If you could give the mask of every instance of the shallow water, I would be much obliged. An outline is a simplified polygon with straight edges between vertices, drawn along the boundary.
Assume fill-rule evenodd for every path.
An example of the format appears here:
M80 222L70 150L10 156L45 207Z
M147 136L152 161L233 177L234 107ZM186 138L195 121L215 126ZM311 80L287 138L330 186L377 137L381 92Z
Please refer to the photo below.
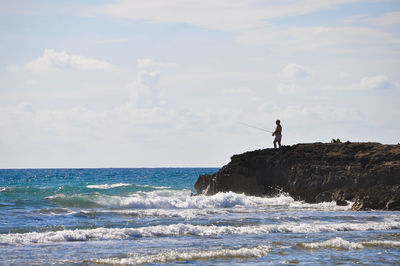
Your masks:
M332 203L308 204L296 201L286 195L270 198L255 197L232 193L219 193L213 196L191 196L193 185L200 174L216 172L215 168L151 169L56 169L0 170L0 264L18 265L35 264L185 264L204 265L249 264L253 265L280 264L352 264L377 265L398 264L400 260L400 212L385 212L381 211L351 212L351 203L343 208Z

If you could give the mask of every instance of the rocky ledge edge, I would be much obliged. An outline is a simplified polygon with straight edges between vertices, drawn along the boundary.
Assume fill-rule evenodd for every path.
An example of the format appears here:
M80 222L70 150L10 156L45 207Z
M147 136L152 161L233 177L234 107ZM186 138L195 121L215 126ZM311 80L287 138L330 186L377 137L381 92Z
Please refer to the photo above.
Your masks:
M212 195L216 193L229 191L256 196L273 196L283 192L287 193L296 200L300 200L310 203L315 203L336 201L337 205L347 205L347 201L354 202L352 210L400 210L400 145L386 145L378 143L347 143L322 143L300 144L289 146L285 146L279 149L263 149L232 156L231 161L216 173L209 175L201 175L195 184L195 188L199 194Z

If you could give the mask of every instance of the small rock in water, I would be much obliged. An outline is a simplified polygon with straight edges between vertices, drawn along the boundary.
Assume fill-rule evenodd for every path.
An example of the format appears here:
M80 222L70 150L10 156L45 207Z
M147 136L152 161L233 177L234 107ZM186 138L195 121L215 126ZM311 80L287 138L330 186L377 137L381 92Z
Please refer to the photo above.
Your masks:
M347 201L338 199L337 201L336 199L336 205L339 206L347 206L348 204L348 202Z

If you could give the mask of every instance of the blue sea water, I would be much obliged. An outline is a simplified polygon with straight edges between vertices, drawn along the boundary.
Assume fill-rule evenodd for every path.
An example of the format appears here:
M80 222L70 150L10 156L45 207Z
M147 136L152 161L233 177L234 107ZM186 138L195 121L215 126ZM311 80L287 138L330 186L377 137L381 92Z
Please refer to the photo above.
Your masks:
M145 168L141 169L48 169L0 170L0 265L62 265L147 264L152 265L167 264L216 265L237 264L260 265L299 264L305 265L338 264L386 265L400 263L400 212L371 211L359 212L350 211L351 205L339 207L332 203L310 204L296 201L284 194L274 197L255 197L229 192L208 196L203 195L193 196L194 190L193 186L199 175L217 172L215 168Z

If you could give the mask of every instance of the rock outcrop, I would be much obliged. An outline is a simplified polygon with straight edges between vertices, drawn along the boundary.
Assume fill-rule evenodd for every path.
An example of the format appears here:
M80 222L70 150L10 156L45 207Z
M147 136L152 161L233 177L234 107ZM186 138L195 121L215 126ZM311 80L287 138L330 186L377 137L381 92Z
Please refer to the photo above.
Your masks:
M354 202L352 210L368 210L372 209L391 210L400 210L400 145L385 145L377 143L348 143L325 143L299 144L291 146L285 146L280 149L264 149L233 156L228 164L212 175L201 175L194 186L199 193L214 194L218 192L230 191L259 196L272 196L278 193L285 192L295 199L311 203L316 203L335 200L338 205L346 205L348 200Z

